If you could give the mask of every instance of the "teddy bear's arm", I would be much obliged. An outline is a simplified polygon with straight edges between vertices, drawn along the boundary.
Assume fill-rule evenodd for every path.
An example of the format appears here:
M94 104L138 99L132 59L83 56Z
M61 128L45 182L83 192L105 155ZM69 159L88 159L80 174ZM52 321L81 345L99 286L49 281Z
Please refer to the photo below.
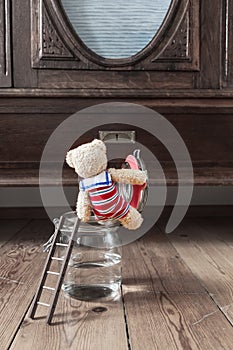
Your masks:
M88 222L90 218L91 214L91 205L88 192L84 191L79 191L76 207L76 211L79 218L82 222Z
M117 169L111 168L107 170L110 173L112 180L116 182L121 183L136 185L142 185L146 182L147 178L146 172L144 171L132 169Z

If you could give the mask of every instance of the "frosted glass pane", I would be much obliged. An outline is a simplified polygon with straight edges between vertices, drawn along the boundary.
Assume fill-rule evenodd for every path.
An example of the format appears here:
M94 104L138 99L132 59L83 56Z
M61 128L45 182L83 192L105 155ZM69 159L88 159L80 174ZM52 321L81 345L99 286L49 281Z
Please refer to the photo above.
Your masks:
M79 36L89 48L101 56L107 58L124 58L129 57L137 53L145 47L151 40L161 25L165 17L172 0L93 0L62 0L63 6L70 21Z

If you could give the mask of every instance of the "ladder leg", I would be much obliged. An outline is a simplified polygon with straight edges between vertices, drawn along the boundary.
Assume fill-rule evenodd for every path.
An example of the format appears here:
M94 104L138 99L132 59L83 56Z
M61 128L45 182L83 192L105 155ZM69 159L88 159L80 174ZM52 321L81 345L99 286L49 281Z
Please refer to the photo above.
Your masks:
M58 226L55 232L53 240L52 245L48 254L44 269L40 280L36 294L33 301L31 310L29 316L30 318L34 318L36 310L38 305L37 303L40 298L47 275L47 271L48 271L52 260L51 259L52 255L53 255L56 248L56 241L58 236L60 232L60 230L64 222L64 219L61 215Z
M51 321L55 310L59 295L60 291L64 278L65 274L69 261L74 243L75 236L79 226L80 221L77 216L72 232L66 254L64 258L60 273L55 290L55 293L51 304L50 305L49 312L46 321L49 324L51 324Z

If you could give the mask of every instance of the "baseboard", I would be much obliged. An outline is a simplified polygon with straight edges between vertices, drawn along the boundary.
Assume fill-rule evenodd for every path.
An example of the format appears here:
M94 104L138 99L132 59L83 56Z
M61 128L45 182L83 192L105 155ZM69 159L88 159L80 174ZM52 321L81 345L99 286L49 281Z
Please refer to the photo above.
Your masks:
M4 207L0 211L0 219L45 219L49 217L43 207ZM229 205L215 206L204 205L200 206L190 206L185 216L192 217L215 216L229 216L233 217L233 206ZM49 210L54 212L54 217L58 216L65 212L67 208L55 207ZM166 206L163 211L162 215L169 215L172 210L173 206Z

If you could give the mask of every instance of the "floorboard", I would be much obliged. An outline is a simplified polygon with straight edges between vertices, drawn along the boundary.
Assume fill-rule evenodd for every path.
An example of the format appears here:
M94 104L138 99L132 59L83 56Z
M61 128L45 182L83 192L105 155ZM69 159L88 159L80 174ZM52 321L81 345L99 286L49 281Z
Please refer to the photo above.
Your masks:
M24 219L13 220L5 219L1 219L0 224L0 247L4 246L8 241L28 224L30 220Z
M28 313L42 270L46 256L41 250L41 246L52 233L53 225L47 220L0 220L0 320L0 350L58 350L62 349L81 350L226 350L232 350L233 338L233 220L229 218L201 218L195 217L185 219L173 233L168 235L164 233L164 220L159 221L156 226L140 239L123 247L123 272L122 297L107 300L101 299L90 302L86 302L73 299L61 292L52 325L48 327L45 322L47 311L44 307L39 307L34 321L29 318ZM48 291L43 301L48 301L51 295Z
M35 220L26 225L0 248L0 263L1 267L0 274L0 281L1 301L0 312L1 316L0 339L0 349L4 350L7 349L13 338L33 298L38 281L38 277L44 264L45 256L41 251L41 245L50 234L52 226L47 220Z
M212 218L207 221L202 219L186 219L174 233L167 236L177 251L193 273L200 282L211 297L227 317L229 321L233 324L233 249L233 235L232 226L233 220L229 218L221 218L221 226L216 224L220 221Z
M206 294L196 294L174 293L166 294L162 292L158 293L148 288L147 292L137 290L133 293L126 292L124 297L126 308L131 349L136 350L149 349L168 350L175 350L179 349L188 350L232 350L233 336L232 328L224 316L211 299Z
M123 278L123 290L130 340L133 350L152 349L166 350L181 349L189 350L198 349L203 350L232 349L233 336L232 327L223 314L202 285L193 274L188 265L183 260L182 254L178 254L164 233L155 228L151 233L146 235L138 241L124 248L127 257L124 261Z
M195 222L204 229L208 232L209 238L211 241L213 236L214 236L217 242L218 247L219 245L218 241L224 247L226 244L228 248L226 253L224 249L227 259L231 261L231 266L233 261L231 252L233 248L233 219L229 217L225 217L223 220L218 217L214 218L207 218L197 219ZM229 296L228 301L230 298L230 303L224 306L219 305L222 311L230 321L233 325L233 302L232 289ZM224 293L225 295L225 290Z
M164 292L168 293L172 292L197 293L205 293L205 291L201 285L190 271L187 265L183 264L182 260L176 250L168 240L165 234L164 234L156 227L150 230L144 237L133 243L123 247L123 284L126 289L130 288L132 282L138 286L142 287L151 284L156 292Z
M48 309L43 307L38 307L35 320L30 320L27 314L10 348L16 350L58 349L87 350L101 349L106 350L128 350L127 339L123 305L121 295L115 300L111 299L103 302L101 300L96 302L83 302L67 297L61 292L53 320L53 326L47 326L45 322ZM15 331L23 311L27 310L37 286L35 276L40 276L44 262L41 265L39 259L35 259L35 248L31 241L26 238L35 236L38 237L36 230L42 232L46 230L43 226L44 221L39 220L30 225L25 229L23 239L22 234L18 240L14 236L14 241L9 244L10 254L15 259L10 259L6 256L9 254L8 247L5 248L2 259L4 265L2 274L9 280L14 278L15 281L23 285L30 285L30 291L28 291L19 311L20 315L16 313L15 318L18 322L15 322L14 328L7 328L8 339L12 339L12 333ZM48 303L51 299L51 293L48 292L43 294L43 302ZM42 254L39 247L41 245L37 239L37 251L41 258ZM49 286L55 285L50 275ZM58 271L54 265L50 270ZM7 306L11 309L12 302ZM7 310L4 314L7 319ZM9 291L10 295L13 293Z
M64 296L63 291L60 295L54 318L51 327L45 324L46 311L41 307L37 314L36 319L32 320L26 317L10 349L11 350L34 350L49 349L58 350L62 349L79 350L128 350L123 306L121 298L117 300L85 302L83 302Z

